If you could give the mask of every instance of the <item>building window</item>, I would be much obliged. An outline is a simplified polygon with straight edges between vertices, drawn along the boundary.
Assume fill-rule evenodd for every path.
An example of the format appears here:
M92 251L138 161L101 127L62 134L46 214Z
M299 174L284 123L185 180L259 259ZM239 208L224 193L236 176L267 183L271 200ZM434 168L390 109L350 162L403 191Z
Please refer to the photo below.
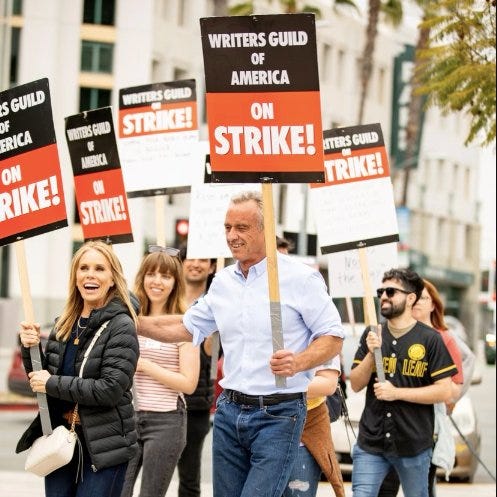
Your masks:
M84 87L80 87L80 101L79 112L109 106L111 101L111 91L106 89L92 88Z
M178 67L174 67L173 72L173 80L176 81L183 80L188 78L188 71Z
M337 53L336 73L336 77L335 81L336 81L337 88L342 88L343 86L342 82L343 83L345 72L345 54L344 50L339 49Z
M87 24L114 25L115 9L115 0L85 0L84 3L83 22Z
M330 67L332 67L332 47L328 43L324 43L322 47L321 73L321 77L323 81L327 81L329 79L329 75Z
M22 15L22 8L23 4L22 0L13 0L12 5L12 15L16 15L18 16Z
M13 27L11 31L11 42L10 65L10 69L9 80L10 86L14 86L17 84L18 74L19 52L20 50L20 39L21 29Z
M81 70L89 72L112 73L113 49L113 45L106 43L84 41L82 42L81 61Z

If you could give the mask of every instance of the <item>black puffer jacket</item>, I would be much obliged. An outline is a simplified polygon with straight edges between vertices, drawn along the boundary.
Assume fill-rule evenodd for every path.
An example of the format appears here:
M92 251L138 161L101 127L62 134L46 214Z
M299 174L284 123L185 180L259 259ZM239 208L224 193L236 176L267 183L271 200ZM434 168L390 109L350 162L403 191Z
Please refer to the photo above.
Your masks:
M46 383L47 396L52 423L55 427L62 414L56 410L61 400L79 404L79 412L84 439L95 470L112 466L129 461L133 456L137 448L137 435L135 429L131 388L139 354L139 347L135 327L127 309L119 299L114 299L107 306L91 311L86 331L81 337L75 363L75 372L79 373L85 351L94 335L103 323L110 320L106 328L96 342L86 362L82 378L70 376L59 376L57 372L62 362L66 344L56 340L54 331L50 334L42 360L43 368L48 370L52 375ZM15 452L20 452L29 448L35 439L42 434L39 415L21 438ZM29 350L22 347L23 361L28 373L32 370Z

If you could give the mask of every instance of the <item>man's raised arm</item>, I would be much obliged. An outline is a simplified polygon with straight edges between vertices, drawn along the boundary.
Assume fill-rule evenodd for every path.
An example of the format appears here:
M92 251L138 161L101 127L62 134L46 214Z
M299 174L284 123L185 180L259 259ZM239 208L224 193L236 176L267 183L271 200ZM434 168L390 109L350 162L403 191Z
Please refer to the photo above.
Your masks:
M138 316L138 326L137 330L139 335L154 339L158 341L171 343L187 341L192 341L193 336L186 328L183 324L183 315L162 315L158 316Z

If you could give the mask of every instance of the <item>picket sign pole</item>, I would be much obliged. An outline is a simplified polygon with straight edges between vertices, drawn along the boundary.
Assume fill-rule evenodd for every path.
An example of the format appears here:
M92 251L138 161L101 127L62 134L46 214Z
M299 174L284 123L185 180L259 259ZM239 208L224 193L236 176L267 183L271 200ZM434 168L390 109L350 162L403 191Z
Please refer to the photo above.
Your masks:
M219 332L217 331L211 335L211 355L210 380L217 380L217 365L219 358L220 345ZM218 257L216 263L216 273L223 269L225 264L225 259L222 257Z
M159 195L155 197L155 211L156 233L156 242L159 246L166 247L165 224L165 195Z
M34 322L34 313L27 270L27 266L25 253L24 240L14 242L14 245L18 269L25 321L32 323ZM52 428L49 415L47 399L45 393L37 392L37 402L38 402L43 433L45 435L50 435L52 432ZM40 350L38 344L29 348L33 371L38 371L42 369Z
M273 201L272 183L268 181L262 183L264 225L268 280L269 292L271 325L272 331L273 353L284 348L284 344L282 328L281 305L280 301L276 241ZM276 387L286 387L286 378L279 375L275 375Z
M365 292L365 307L367 319L372 329L376 326L377 333L381 335L381 325L379 325L377 320L372 287L368 268L366 247L359 247L358 252L362 278ZM374 348L374 358L378 380L381 382L385 382L385 374L384 374L382 357L380 348Z

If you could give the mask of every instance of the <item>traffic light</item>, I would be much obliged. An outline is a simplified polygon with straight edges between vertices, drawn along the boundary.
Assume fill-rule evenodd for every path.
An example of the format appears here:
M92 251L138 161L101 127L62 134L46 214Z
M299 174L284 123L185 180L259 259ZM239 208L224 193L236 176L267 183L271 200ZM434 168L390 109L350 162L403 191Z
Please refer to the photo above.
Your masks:
M181 218L176 220L175 229L175 247L179 248L182 244L186 242L188 236L189 228L189 220L185 218Z

